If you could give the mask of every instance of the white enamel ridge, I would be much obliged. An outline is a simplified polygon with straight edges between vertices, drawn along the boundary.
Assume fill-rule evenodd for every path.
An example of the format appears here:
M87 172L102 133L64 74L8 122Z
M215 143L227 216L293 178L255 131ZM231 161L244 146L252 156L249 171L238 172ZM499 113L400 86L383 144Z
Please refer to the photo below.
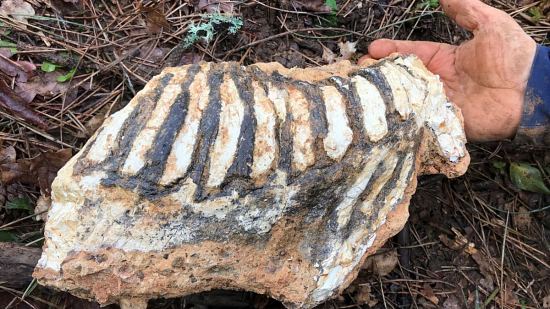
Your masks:
M194 79L190 86L189 91L190 98L187 115L183 127L177 135L166 163L166 167L163 175L160 180L160 184L169 184L185 174L191 162L196 139L202 113L208 103L209 92L210 88L207 82L207 77L205 73L208 72L210 65L208 64L202 66L201 70L196 74Z
M251 174L252 178L257 178L262 176L270 171L274 163L278 145L277 146L275 135L276 115L271 101L266 95L265 91L257 82L253 82L254 96L254 112L256 119L256 128L254 145L252 170Z
M303 93L294 87L289 90L289 96L288 100L290 112L292 114L291 131L293 135L292 139L293 143L292 147L293 151L292 163L294 168L301 171L314 164L315 157L313 151L313 140L309 116L310 116L309 105Z
M181 85L185 76L184 72L180 72L180 74L175 75L169 84L165 88L149 118L145 126L139 134L134 143L122 169L122 173L135 174L146 164L145 159L147 153L152 146L154 139L163 123L166 117L170 117L170 108L178 96L182 91Z
M233 161L237 148L241 129L241 125L244 117L244 103L241 99L237 88L234 82L231 78L226 78L222 84L220 89L221 99L221 108L218 132L213 149L210 154L211 159L210 164L209 177L207 182L207 186L212 187L217 187L223 182L226 173Z
M286 106L288 98L288 93L286 90L273 85L273 83L267 83L268 93L268 97L273 103L278 117L280 121L284 122L286 118L287 108Z
M363 124L367 135L370 141L376 142L383 138L388 132L388 128L386 118L386 107L383 99L377 87L361 76L354 76L352 80L359 96L359 100L363 111Z
M383 65L379 67L390 87L392 92L393 98L393 103L397 111L400 115L402 119L407 119L411 111L411 105L409 101L408 94L402 80L401 76L402 76L401 72L394 70L391 66Z
M392 154L388 155L388 148L373 148L369 155L371 159L363 168L360 174L357 175L355 182L344 194L344 198L336 208L337 216L338 228L341 229L345 227L349 221L355 205L360 194L364 192L373 174L374 174L379 163L383 161L387 156L391 157Z
M160 80L161 76L157 75L140 91L136 95L124 108L110 116L104 123L102 126L103 128L99 133L88 153L86 158L94 162L100 162L106 159L111 152L113 150L118 147L118 143L114 142L126 120L134 110L143 98L149 97L154 89L154 85ZM92 137L88 143L94 140Z
M395 156L391 156L384 161L384 166L385 172L381 175L370 185L371 191L361 204L360 209L362 213L366 216L374 215L372 212L373 208L373 204L380 193L384 186L390 179L396 167L398 161L398 157L394 155Z
M414 76L423 80L427 86L424 104L421 109L416 111L419 117L424 120L427 125L435 135L442 153L441 154L452 162L456 162L461 158L465 156L465 146L466 140L463 128L459 119L455 113L453 105L448 101L444 91L443 84L440 80L438 75L432 74L426 70L418 58L409 56L404 58L395 58L394 63L407 67Z
M345 99L335 87L330 86L320 87L326 108L326 114L328 125L328 133L324 141L324 149L329 157L335 160L340 160L343 156L351 143L353 138L353 133L349 125L349 121L346 114L346 108Z

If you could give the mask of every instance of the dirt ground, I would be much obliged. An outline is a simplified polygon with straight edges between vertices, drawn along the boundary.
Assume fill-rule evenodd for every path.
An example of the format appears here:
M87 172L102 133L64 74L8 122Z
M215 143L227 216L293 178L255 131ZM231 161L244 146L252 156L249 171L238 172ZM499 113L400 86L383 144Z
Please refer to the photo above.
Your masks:
M3 0L0 11L0 99L7 102L0 106L0 173L0 239L38 247L42 244L43 222L33 220L34 214L42 212L36 202L41 192L46 193L57 169L84 144L106 117L126 104L147 81L164 67L202 61L237 61L244 64L277 61L288 67L304 67L321 65L343 58L353 61L365 53L369 43L378 38L425 40L458 44L471 36L455 25L442 13L437 0L312 0L219 1L209 0L173 1ZM550 308L550 196L542 193L550 184L550 150L542 146L518 146L508 142L469 145L472 161L469 171L462 177L451 180L438 176L422 177L410 207L411 218L407 227L370 260L355 282L339 297L318 307L328 308ZM281 304L264 296L241 292L215 291L183 298L151 301L149 308L282 308ZM98 305L38 286L34 283L17 291L0 285L0 308L98 308ZM550 44L550 1L491 0L490 4L509 12L538 43ZM519 166L537 175L530 191L518 188L515 170ZM18 111L15 106L28 106ZM209 42L202 38L211 34Z

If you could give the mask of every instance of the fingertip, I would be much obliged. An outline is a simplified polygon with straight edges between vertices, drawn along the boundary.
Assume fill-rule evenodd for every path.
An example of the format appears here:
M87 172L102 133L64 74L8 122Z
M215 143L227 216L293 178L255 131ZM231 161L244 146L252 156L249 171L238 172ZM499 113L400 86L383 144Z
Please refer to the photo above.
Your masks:
M392 40L386 39L379 39L374 41L370 44L368 48L368 52L371 57L375 59L378 59L383 58L388 56L392 53L397 51L395 45L395 44Z

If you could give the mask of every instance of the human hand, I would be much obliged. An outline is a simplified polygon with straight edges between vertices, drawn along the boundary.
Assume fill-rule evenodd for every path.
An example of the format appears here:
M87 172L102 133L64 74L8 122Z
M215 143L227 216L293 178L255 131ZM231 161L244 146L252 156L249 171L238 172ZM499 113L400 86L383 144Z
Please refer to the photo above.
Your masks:
M466 134L469 141L487 141L513 138L518 128L521 119L525 92L536 49L536 44L509 15L478 0L440 0L445 13L462 27L473 32L474 38L457 46L442 43L415 41L402 41L382 39L372 42L369 47L368 54L359 60L359 64L366 62L368 58L378 59L388 56L392 53L413 54L417 55L430 71L440 76L444 84L447 95L451 101L460 107L464 116Z

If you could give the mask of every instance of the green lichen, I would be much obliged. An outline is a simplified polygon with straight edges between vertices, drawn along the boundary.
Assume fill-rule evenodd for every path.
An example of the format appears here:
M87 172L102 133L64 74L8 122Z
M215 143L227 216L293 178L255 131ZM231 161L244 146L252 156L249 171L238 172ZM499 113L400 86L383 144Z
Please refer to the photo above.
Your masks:
M184 47L186 48L192 45L197 41L202 40L207 43L212 41L216 33L215 25L226 24L228 25L227 31L232 34L234 34L242 27L243 23L242 19L240 17L230 16L223 15L218 13L213 14L206 14L201 17L201 21L197 24L193 23L189 26L188 33L183 43Z

